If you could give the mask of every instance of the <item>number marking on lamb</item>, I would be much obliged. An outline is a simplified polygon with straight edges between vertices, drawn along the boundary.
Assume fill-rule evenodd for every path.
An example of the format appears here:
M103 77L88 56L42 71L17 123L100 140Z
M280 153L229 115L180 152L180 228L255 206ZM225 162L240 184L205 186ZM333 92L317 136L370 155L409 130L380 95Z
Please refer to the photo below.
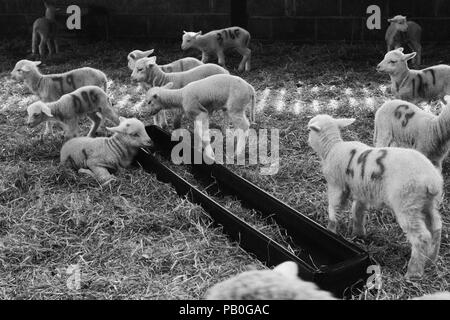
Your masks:
M385 171L385 167L382 161L387 155L387 150L383 150L380 150L381 155L376 159L376 162L380 169L380 171L372 173L371 178L373 180L377 180L381 179Z
M409 106L407 105L400 105L395 109L394 114L394 116L398 119L400 120L401 119L403 114L400 110L401 109L405 109L405 111L409 109ZM415 114L414 110L410 112L405 112L404 115L404 119L401 123L402 127L406 127L409 121Z
M357 164L361 164L361 178L363 178L365 173L365 169L368 155L370 154L372 150L369 149L361 153L357 160Z
M63 79L62 77L51 77L52 81L57 82L59 83L60 91L60 95L63 95L64 94Z
M73 101L74 109L75 113L80 114L84 113L83 112L82 102L80 98L74 94L71 94L72 99Z
M347 166L346 170L346 174L349 175L354 176L354 171L355 170L351 169L351 164L354 157L356 153L356 149L352 149L350 152L350 159Z
M221 46L223 44L223 40L224 40L220 32L218 33L217 34L217 40Z
M430 72L432 76L433 81L432 82L433 85L437 84L436 83L435 71L432 69L425 69L422 71L426 72Z
M73 75L69 74L70 75L67 75L66 79L66 83L70 86L75 90L76 89L74 81Z

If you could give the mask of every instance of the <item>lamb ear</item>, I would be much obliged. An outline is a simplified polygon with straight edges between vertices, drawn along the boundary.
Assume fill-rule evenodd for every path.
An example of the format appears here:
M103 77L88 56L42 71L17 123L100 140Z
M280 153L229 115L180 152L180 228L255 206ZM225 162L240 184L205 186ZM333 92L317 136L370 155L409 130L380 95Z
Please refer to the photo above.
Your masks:
M147 58L145 62L145 65L148 66L152 64L155 64L156 62L156 56L152 56L152 57Z
M200 31L196 33L196 36L201 35L202 35L202 31Z
M298 276L298 267L296 263L292 261L287 261L280 264L273 269L273 271L281 274L289 278L291 278L296 279Z
M41 112L48 116L49 117L53 117L53 116L50 109L47 105L43 104L41 107Z
M336 122L340 128L342 128L350 125L357 119L353 118L342 118L338 119L335 119Z
M119 116L119 121L120 123L126 120L126 118L121 116Z
M174 83L172 82L171 82L167 83L167 84L163 86L163 88L168 89L174 88L173 87Z
M321 128L318 124L312 123L313 124L309 124L308 127L311 130L318 132L322 129Z
M393 19L387 19L388 22L393 22Z
M122 133L122 131L120 127L118 126L114 127L106 127L107 130L113 133Z
M450 95L445 95L442 99L442 103L445 107L445 105L450 105Z
M404 48L402 47L400 47L396 49L397 51L402 52L404 51Z
M153 49L143 52L143 57L147 57L153 53L154 51L154 49Z
M37 66L41 64L41 61L35 61L33 62L35 66Z
M183 32L184 34L188 33L188 31L187 33L184 29Z
M417 53L416 52L412 52L412 53L404 55L403 60L406 61L407 61L415 57Z

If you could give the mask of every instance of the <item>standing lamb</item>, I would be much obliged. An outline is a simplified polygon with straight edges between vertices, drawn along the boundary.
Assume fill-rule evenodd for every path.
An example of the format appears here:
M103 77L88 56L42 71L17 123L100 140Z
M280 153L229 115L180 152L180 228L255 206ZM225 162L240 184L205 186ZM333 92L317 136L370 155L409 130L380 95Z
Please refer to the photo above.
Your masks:
M142 122L135 118L127 119L119 116L120 122L118 126L106 129L114 133L112 137L95 138L85 137L80 137L69 140L63 145L60 155L61 164L70 166L78 170L79 173L85 173L90 175L99 180L103 185L108 183L114 178L110 172L116 172L120 167L127 168L132 162L139 149L151 145L151 141Z
M202 36L202 31L196 32L189 32L183 31L181 50L186 50L190 48L194 48L200 50L202 53L202 62L205 63L208 61L210 55L215 54L218 58L218 63L225 68L225 51L229 49L234 49L240 53L243 57L238 67L238 71L243 71L245 66L245 71L250 71L251 67L251 50L249 49L250 39L250 33L245 29L238 27L232 27L223 29L211 31Z
M189 70L203 64L200 60L191 57L187 57L172 62L168 64L164 65L160 65L161 70L167 73L174 72L180 72ZM137 60L147 57L155 51L152 49L147 51L135 50L129 53L127 57L129 69L133 71Z
M37 66L42 63L39 61L19 60L11 73L12 78L18 81L23 81L26 86L32 93L36 95L44 102L50 102L58 100L63 95L71 92L81 87L91 85L97 86L104 89L106 92L107 82L106 75L101 71L93 68L87 67L76 69L60 74L53 74L45 75L41 74ZM52 132L52 127L47 123L46 129L44 135Z
M169 109L174 108L179 110L183 110L188 117L195 120L195 133L205 148L205 153L209 158L214 159L214 155L210 145L209 126L209 114L217 110L222 110L230 119L236 129L241 129L246 138L250 124L245 114L247 106L250 105L250 118L252 122L255 120L255 91L253 87L244 80L239 77L225 74L219 74L200 80L192 82L180 89L172 89L172 82L162 87L155 87L150 89L147 93L146 100L149 108L150 114L155 114L164 109ZM245 147L245 139L238 139L236 147L236 152L238 156L244 153Z
M450 146L450 97L446 95L445 99L446 103L438 117L431 113L424 111L413 104L402 100L393 100L385 102L377 111L375 115L375 122L374 145L377 147L388 147L393 146L407 148L412 148L421 152L441 171L443 159L447 156Z
M37 50L38 44L39 41L39 53L42 58L44 55L45 47L47 46L49 53L51 57L53 49L56 55L59 51L58 45L56 40L57 30L57 26L55 18L56 12L57 11L55 7L44 2L45 8L46 6L45 16L37 19L34 21L32 29L32 54L35 55Z
M206 294L206 299L211 300L308 300L333 300L335 299L329 292L321 290L313 283L305 281L297 277L298 271L298 267L296 263L291 261L287 261L277 266L272 270L257 270L244 272L217 284L210 288Z
M443 189L443 180L441 175L427 158L419 152L411 149L393 148L372 148L362 143L354 141L344 142L340 134L340 129L353 123L355 119L335 119L327 115L318 115L310 120L308 126L310 130L308 143L321 158L323 173L327 182L328 196L329 230L336 232L337 228L337 212L346 202L349 197L353 198L352 209L353 235L364 236L366 232L364 224L366 220L365 209L369 207L378 207L385 205L392 209L399 224L405 233L412 246L411 257L408 264L406 278L417 278L423 275L425 263L436 261L439 250L442 224L439 210Z
M45 121L56 121L62 125L65 133L65 138L71 138L79 135L79 128L78 123L79 119L85 116L89 117L92 123L88 136L93 137L95 134L103 119L97 114L99 113L105 118L107 118L118 124L119 119L111 104L110 100L104 91L100 88L96 86L84 86L68 94L63 95L61 98L54 102L46 103L39 101L32 104L27 108L28 116L27 125L32 128Z
M422 50L421 41L422 29L416 22L412 21L407 21L405 16L398 15L388 20L390 24L386 31L385 38L387 46L387 52L397 48L407 46L413 51L418 52L414 62L415 66L421 66L421 60Z
M437 65L421 70L409 70L407 61L413 58L416 54L415 52L408 54L403 54L403 48L398 48L387 53L382 61L377 65L377 71L386 73L390 76L391 82L391 90L397 99L401 99L415 103L424 102L429 102L435 99L442 99L446 94L450 94L450 65Z
M159 86L163 86L170 82L174 83L172 89L179 89L194 81L209 77L209 76L217 74L230 74L227 70L222 67L215 64L203 64L187 71L181 72L166 73L162 71L161 67L156 64L156 57L153 57L147 58L143 58L137 61L131 77L134 80L145 83L150 87ZM176 129L181 127L182 112L180 112L175 116L174 123L174 128Z

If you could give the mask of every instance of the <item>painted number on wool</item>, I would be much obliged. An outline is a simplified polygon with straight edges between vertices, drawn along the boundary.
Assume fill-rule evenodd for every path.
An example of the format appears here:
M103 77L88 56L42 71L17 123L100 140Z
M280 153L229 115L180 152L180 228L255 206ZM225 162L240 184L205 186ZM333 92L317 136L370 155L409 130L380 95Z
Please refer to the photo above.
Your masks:
M374 160L378 167L378 171L372 172L370 179L375 180L380 179L384 173L385 167L383 161L387 154L386 150L383 149L379 151L377 158ZM367 160L368 156L373 151L369 148L360 154L356 161L356 166L360 166L360 173L361 179L364 178ZM353 178L356 171L352 167L353 163L353 159L355 158L356 153L356 149L352 149L350 152L350 158L346 168L346 174L349 175Z

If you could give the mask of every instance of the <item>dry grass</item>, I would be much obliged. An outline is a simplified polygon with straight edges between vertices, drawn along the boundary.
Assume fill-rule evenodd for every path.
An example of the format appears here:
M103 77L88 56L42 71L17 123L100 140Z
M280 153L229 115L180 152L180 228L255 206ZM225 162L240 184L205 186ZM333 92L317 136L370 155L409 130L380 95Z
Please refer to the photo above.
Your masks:
M23 86L13 83L8 77L16 61L24 57L29 44L21 41L4 41L0 48L0 193L0 298L80 298L159 299L200 298L209 286L224 278L253 266L259 268L263 266L229 241L204 218L203 210L178 197L171 187L136 168L120 173L117 182L103 189L93 179L80 176L57 165L62 140L58 136L40 142L36 135L43 127L30 131L25 127L26 107L34 99ZM340 116L357 117L357 122L344 132L344 138L371 143L374 111L389 95L385 91L388 78L373 71L383 54L384 46L346 46L342 45L298 46L284 44L254 45L253 71L242 76L258 90L259 111L255 128L280 129L280 169L276 176L260 176L259 166L229 167L285 202L324 225L327 219L325 185L316 156L307 144L306 124L312 115L324 112ZM417 282L406 282L403 278L409 256L409 245L393 217L387 210L371 212L368 224L368 238L361 245L369 251L381 266L383 274L383 290L380 299L402 299L449 288L449 203L446 196L442 209L444 221L441 255L436 265L429 268L425 278ZM57 72L85 65L103 69L111 80L109 91L123 116L136 115L135 106L142 102L143 95L130 81L125 58L130 49L155 47L159 62L164 63L182 56L178 44L97 43L91 44L78 43L66 47L63 55L51 61L44 61L43 73ZM227 197L222 203L254 223L261 229L289 244L280 230L268 223L258 221L258 215L241 209L236 201ZM77 263L82 271L82 288L78 291L68 290L66 268ZM424 56L427 64L441 63L449 48L424 47ZM342 214L340 232L348 238L348 214ZM236 67L240 57L235 56L227 62ZM449 161L444 163L444 175L448 181ZM220 117L215 116L216 124L221 124ZM450 190L450 185L446 183L446 195Z

